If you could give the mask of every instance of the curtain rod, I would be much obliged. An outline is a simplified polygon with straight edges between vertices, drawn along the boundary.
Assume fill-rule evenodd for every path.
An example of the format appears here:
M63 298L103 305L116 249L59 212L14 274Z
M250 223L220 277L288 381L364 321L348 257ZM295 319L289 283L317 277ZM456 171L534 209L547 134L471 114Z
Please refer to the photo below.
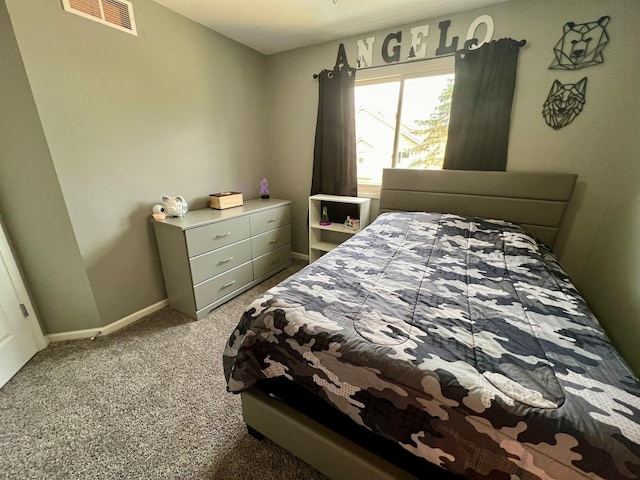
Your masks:
M446 54L433 57L425 58L421 59L402 62L396 62L388 64L371 66L355 69L357 71L361 71L378 68L386 67L388 66L405 64L422 62L424 61L428 61L455 56L458 52L474 51L469 49L469 47L477 43L477 39L472 39L464 43L465 47L462 49L450 54ZM518 42L518 46L522 47L526 45L527 41L524 39ZM318 78L320 74L313 74L314 79ZM471 41L475 40L475 42Z

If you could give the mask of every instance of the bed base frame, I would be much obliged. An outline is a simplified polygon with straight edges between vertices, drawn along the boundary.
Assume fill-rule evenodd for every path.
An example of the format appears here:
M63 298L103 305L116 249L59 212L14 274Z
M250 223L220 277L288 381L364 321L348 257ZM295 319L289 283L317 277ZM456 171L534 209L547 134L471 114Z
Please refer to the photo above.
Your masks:
M398 169L384 169L379 213L394 211L427 211L506 220L521 224L533 235L548 246L553 247L578 175L559 173L492 172L442 170L438 171ZM415 477L350 440L256 388L241 393L244 420L250 430L266 436L332 479L370 478L375 479L406 479Z
M253 436L259 439L262 434L332 479L347 479L364 478L376 480L411 479L415 477L357 444L282 402L254 387L241 393L243 418Z

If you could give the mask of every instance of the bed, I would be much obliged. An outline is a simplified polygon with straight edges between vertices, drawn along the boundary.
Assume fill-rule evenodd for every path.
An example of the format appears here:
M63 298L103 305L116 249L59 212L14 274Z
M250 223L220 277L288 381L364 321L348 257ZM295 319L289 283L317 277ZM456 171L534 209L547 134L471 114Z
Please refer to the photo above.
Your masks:
M251 431L266 435L332 478L449 478L450 474L471 478L512 479L640 479L640 383L617 352L552 253L576 179L575 175L534 173L391 170L384 171L379 217L360 233L269 291L249 305L230 337L223 359L228 391L242 394L243 416Z

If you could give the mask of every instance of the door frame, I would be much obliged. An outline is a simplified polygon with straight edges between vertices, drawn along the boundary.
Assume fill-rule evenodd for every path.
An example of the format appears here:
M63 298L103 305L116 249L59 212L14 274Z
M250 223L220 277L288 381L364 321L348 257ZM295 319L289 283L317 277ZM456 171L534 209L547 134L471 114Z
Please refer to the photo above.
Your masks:
M25 319L29 327L33 337L39 350L46 348L49 343L43 333L33 305L31 301L15 257L8 240L3 222L0 220L0 254L7 268L9 275L17 294L18 298L28 311L28 315Z

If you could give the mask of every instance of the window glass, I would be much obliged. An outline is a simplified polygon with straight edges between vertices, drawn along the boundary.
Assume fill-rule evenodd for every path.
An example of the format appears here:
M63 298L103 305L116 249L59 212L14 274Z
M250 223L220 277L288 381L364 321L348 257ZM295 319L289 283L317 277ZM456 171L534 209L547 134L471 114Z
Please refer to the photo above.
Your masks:
M359 192L375 193L382 181L382 168L442 168L447 138L451 99L454 77L453 73L444 73L441 68L436 74L429 74L428 70L422 75L397 75L392 79L368 80L359 86L356 82L355 93L356 142L357 147Z
M369 184L379 185L381 181L382 169L392 166L397 112L400 81L395 81L355 87L356 146L358 163L358 183Z
M453 89L453 74L405 80L403 99L401 111L401 119L398 146L398 160L395 166L399 168L421 168L438 169L442 168L447 138L451 100L451 96Z

